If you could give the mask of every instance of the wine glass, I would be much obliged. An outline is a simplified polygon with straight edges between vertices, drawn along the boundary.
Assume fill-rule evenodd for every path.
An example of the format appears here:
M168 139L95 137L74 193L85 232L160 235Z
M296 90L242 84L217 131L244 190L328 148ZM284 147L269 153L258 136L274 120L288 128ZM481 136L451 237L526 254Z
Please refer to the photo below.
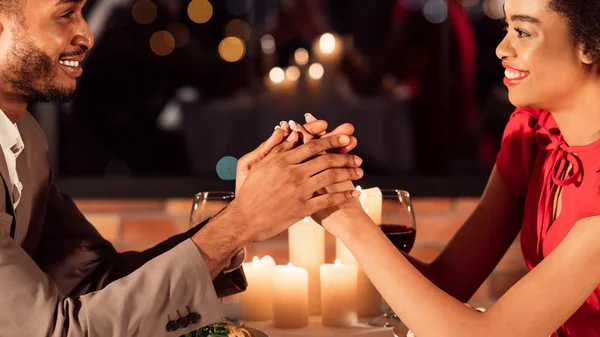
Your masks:
M382 203L381 224L378 224L383 232L394 245L399 250L407 254L410 252L414 244L416 235L416 224L415 217L410 195L407 191L401 190L382 190ZM375 318L368 322L369 325L380 327L389 327L397 325L401 321L390 307L384 314Z
M191 214L190 215L190 227L193 227L216 215L228 205L235 197L234 192L222 192L217 191L213 192L199 192L194 197Z
M191 214L190 215L190 227L194 227L208 219L215 216L225 208L230 202L234 200L235 196L234 192L227 192L216 191L212 192L203 192L197 193L194 197ZM238 303L235 303L235 295L224 299L220 299L225 316L224 318L227 323L238 326L242 325Z

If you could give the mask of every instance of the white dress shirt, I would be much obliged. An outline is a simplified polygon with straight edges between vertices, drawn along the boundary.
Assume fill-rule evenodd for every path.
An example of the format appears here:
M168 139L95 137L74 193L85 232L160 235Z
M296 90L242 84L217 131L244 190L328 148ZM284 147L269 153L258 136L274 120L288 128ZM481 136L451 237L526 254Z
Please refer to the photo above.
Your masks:
M12 195L13 199L13 206L15 210L19 203L23 187L18 177L16 164L18 156L24 150L24 145L20 134L16 124L12 123L1 109L0 111L0 145L8 166L10 183L8 187L9 191Z

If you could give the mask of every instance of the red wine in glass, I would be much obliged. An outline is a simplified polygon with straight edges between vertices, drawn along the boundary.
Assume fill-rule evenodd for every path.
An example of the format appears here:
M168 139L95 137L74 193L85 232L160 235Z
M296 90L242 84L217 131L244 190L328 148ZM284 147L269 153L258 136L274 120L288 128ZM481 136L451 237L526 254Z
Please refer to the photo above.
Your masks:
M403 225L393 225L385 224L380 226L382 231L387 237L399 250L409 253L412 248L414 244L416 235L416 231L414 227Z

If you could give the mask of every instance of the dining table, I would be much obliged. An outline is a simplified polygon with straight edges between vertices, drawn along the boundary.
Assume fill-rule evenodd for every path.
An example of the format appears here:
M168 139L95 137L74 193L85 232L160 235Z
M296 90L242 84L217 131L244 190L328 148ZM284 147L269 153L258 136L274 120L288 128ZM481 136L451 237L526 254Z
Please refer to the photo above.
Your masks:
M354 326L341 328L337 327L327 327L322 325L320 316L312 316L309 320L309 324L307 327L295 329L283 329L275 328L271 321L255 322L249 322L248 326L259 330L265 333L270 337L324 337L339 336L350 337L354 336L359 337L405 337L409 329L400 322L398 326L385 328L375 327L362 323L358 323Z

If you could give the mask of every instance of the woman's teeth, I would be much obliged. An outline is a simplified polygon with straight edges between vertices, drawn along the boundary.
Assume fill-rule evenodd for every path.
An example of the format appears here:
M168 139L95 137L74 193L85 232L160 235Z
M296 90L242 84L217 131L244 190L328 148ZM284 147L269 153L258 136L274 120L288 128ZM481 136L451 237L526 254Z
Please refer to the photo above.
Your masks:
M60 60L59 63L59 64L70 67L79 67L80 63L79 61L64 60Z
M525 72L516 71L514 70L506 69L505 72L505 76L509 79L514 80L518 79L522 79L528 76L529 74Z

